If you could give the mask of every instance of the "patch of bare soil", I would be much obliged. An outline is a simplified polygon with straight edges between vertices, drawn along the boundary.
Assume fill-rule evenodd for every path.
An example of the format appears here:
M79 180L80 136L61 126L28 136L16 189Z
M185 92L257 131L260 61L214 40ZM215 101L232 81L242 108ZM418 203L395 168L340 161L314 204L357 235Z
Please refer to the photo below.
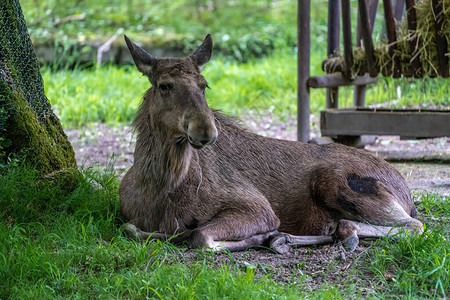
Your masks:
M291 285L295 285L305 290L318 290L324 285L328 284L338 286L353 284L360 286L359 290L362 294L366 294L378 288L379 283L370 272L369 270L358 270L368 275L364 279L355 271L354 267L367 258L367 245L360 246L354 251L350 253L345 251L342 246L334 245L332 246L326 246L302 248L293 248L288 252L284 254L276 254L269 250L262 249L250 250L244 252L226 253L216 253L212 256L205 257L210 261L217 266L226 265L234 265L245 271L249 268L253 269L256 278L268 277L275 281ZM192 263L204 259L205 255L198 251L187 251L183 256L184 260Z
M233 264L244 270L252 267L257 278L267 277L280 282L298 286L306 291L319 289L325 284L336 286L355 284L359 293L364 296L369 296L375 291L382 289L384 284L394 278L395 274L385 274L378 277L369 270L358 267L362 261L369 261L368 250L371 246L370 242L360 244L354 252L350 253L345 252L341 246L337 245L290 249L288 253L279 255L267 250L249 251L233 253L216 253L208 258L218 265ZM422 163L398 162L392 163L403 175L412 189L431 191L441 195L450 195L450 139L446 138L414 141L402 141L395 137L380 137L374 145L366 146L366 150L383 157L395 154L397 158L402 157L411 158L408 153L415 152L415 159L427 160L426 157L435 156L446 163ZM75 150L77 162L86 167L97 165L102 166L113 166L119 174L132 165L135 140L132 130L129 126L111 127L101 124L95 124L82 129L65 130ZM293 118L280 122L275 120L270 114L266 115L249 114L243 117L243 123L250 129L260 134L271 137L292 140L296 140L296 131L295 122ZM188 251L183 254L183 262L188 263L195 263L205 255L198 251ZM318 120L312 118L312 138L319 136Z

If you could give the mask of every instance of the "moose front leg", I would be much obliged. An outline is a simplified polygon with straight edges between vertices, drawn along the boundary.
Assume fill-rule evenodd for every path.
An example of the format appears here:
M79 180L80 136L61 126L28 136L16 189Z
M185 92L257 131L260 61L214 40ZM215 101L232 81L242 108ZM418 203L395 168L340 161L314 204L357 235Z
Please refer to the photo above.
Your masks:
M268 244L267 242L271 233L260 234L254 235L248 238L238 241L213 241L213 247L210 248L213 250L221 250L226 249L232 252L239 251L244 251L252 247L267 246Z
M144 241L151 237L155 239L159 239L162 240L167 238L166 235L158 233L152 233L143 231L138 228L133 224L129 223L125 223L122 227L124 231L128 237L137 241Z
M284 253L288 252L291 247L298 246L309 246L318 245L331 244L335 241L332 236L296 236L284 233L279 233L269 237L270 242L269 244L270 248L279 253Z
M180 243L187 240L186 234L184 233L180 235L174 236L170 236L163 233L153 232L149 232L143 231L138 228L134 225L130 223L125 223L122 227L129 238L133 239L137 241L145 241L149 239L154 239L166 241L169 241L174 244Z
M190 246L194 248L207 247L214 250L227 249L231 251L239 251L244 250L252 246L258 246L267 245L267 240L274 230L278 228L279 224L279 220L270 207L251 213L251 210L245 212L234 210L225 210L216 216L209 222L193 230L189 239Z

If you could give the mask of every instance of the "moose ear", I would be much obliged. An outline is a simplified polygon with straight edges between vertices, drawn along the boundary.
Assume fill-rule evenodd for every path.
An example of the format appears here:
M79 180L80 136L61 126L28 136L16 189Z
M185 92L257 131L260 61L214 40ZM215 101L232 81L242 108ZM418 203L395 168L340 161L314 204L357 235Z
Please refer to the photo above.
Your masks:
M125 35L124 34L124 38L135 64L140 72L145 75L150 75L150 74L152 70L156 65L157 60L154 58L144 50L135 44Z
M196 62L198 67L201 72L208 61L209 61L212 53L213 43L212 38L210 34L208 34L205 38L203 42L199 47L191 56L192 59Z

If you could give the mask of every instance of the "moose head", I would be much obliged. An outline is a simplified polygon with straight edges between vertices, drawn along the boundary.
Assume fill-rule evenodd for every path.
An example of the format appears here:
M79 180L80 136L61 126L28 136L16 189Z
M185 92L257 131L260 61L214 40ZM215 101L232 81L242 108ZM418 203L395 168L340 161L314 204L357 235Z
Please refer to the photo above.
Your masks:
M151 124L150 128L157 128L173 141L182 142L187 141L192 147L199 149L215 142L218 134L212 110L208 107L205 96L205 90L208 85L206 80L200 73L211 57L213 44L211 36L208 34L203 42L193 54L184 58L155 58L134 43L126 35L124 37L136 66L141 73L149 78L152 87L147 91L140 109L137 120L139 120L139 115Z

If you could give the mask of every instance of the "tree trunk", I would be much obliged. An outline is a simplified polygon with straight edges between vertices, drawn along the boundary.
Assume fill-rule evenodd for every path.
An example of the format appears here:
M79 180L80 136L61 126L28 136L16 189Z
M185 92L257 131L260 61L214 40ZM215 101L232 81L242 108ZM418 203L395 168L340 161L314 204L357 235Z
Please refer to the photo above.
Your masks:
M42 176L51 176L57 174L65 180L73 180L78 173L73 149L63 130L59 120L53 111L44 91L43 82L39 69L38 61L33 48L20 5L19 0L0 0L0 161L4 161L12 153L24 158L27 163L37 169Z

